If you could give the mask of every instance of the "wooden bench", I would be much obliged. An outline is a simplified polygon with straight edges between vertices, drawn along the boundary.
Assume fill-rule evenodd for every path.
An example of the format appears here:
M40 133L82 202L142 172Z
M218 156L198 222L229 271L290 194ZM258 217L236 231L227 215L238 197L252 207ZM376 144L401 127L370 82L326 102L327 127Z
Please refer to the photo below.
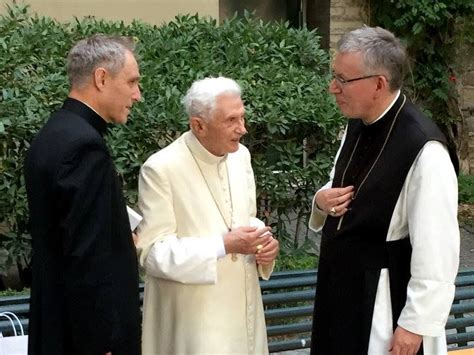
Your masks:
M317 269L279 272L274 273L269 281L260 281L265 312L270 352L276 352L306 348L310 348L310 337L317 271ZM455 298L446 327L447 333L447 342L451 351L462 349L474 355L474 349L468 349L474 345L474 269L460 271L456 279L456 291ZM28 329L29 295L20 296L0 297L0 312L9 311L18 314L27 333ZM3 319L0 323L0 331L7 335L11 324ZM143 284L139 286L143 298Z

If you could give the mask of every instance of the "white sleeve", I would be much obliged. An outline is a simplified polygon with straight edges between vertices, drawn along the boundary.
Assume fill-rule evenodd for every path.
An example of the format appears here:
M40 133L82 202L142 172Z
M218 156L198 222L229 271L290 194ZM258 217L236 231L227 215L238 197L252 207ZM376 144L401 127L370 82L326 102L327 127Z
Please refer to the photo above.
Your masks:
M186 284L215 284L217 281L216 258L219 257L220 245L224 250L222 237L218 236L214 237L190 237L178 238L175 236L169 236L155 242L148 255L145 266L146 273L154 277L165 279Z
M177 224L173 202L173 194L169 177L166 172L166 167L162 166L155 160L145 162L141 170L139 180L139 208L143 215L143 219L138 228L138 239L137 248L140 264L148 274L154 277L161 278L183 283L196 284L211 284L217 282L217 260L225 251L222 236L195 236L177 237Z
M455 288L454 282L458 271L460 239L457 218L458 195L457 186L457 179L446 148L440 142L430 141L423 148L414 164L411 173L407 177L408 184L406 188L406 209L408 228L412 246L411 269L411 278L408 285L407 294L407 302L398 320L400 326L414 333L426 336L438 336L443 334L446 323L454 296Z
M312 209L309 222L309 226L313 231L318 232L321 230L324 225L327 216L326 212L318 208L316 201L316 196L320 191L331 188L335 172L335 165L339 156L346 137L347 131L347 126L346 126L341 142L340 146L334 159L333 167L332 167L329 178L329 181L315 193L312 203Z

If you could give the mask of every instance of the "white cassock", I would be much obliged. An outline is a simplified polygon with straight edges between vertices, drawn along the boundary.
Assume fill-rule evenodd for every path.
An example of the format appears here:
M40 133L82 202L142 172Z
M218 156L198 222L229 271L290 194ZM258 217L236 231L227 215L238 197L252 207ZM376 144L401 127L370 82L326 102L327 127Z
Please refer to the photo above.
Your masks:
M459 267L459 249L460 239L457 219L458 193L457 179L447 149L438 141L428 141L421 150L410 169L394 210L390 223L386 240L391 241L398 240L409 235L412 247L411 274L407 292L407 301L398 320L398 325L414 333L423 335L424 355L438 355L447 353L445 326L454 296L455 288L454 282ZM388 269L382 269L378 285L371 330L368 354L372 355L387 354L393 334ZM319 231L324 224L327 215L316 207L315 201L309 225L315 231ZM330 181L320 190L330 188L334 174L334 168L330 175Z
M263 222L256 219L255 183L248 150L240 144L238 151L222 157L214 156L205 149L191 132L186 132L172 144L151 156L142 167L139 182L139 206L144 218L138 229L138 249L140 265L146 270L143 315L143 355L172 354L267 354L268 349L263 307L258 276L268 279L274 266L257 267L254 255L237 255L235 262L230 255L224 256L222 238L228 231L228 226L263 226Z

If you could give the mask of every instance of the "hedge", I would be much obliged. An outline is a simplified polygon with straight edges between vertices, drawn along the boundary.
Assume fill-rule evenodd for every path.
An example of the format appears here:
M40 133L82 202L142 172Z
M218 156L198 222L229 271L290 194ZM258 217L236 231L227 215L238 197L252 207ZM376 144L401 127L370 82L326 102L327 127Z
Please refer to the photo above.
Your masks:
M0 228L3 253L3 269L13 262L28 263L30 256L27 203L22 173L25 153L33 137L51 113L61 105L68 92L65 64L67 53L75 41L95 33L135 36L142 78L143 101L134 106L127 125L113 128L107 138L118 170L123 180L126 197L131 206L136 203L138 170L149 155L167 145L187 129L187 119L179 101L194 79L222 75L236 79L242 85L249 133L243 140L252 153L258 192L259 216L272 226L282 245L283 253L314 249L306 227L312 196L317 187L326 180L337 145L337 135L344 122L326 88L330 78L328 53L319 47L320 38L316 32L303 29L292 29L285 23L266 23L247 14L240 18L235 17L219 24L215 20L191 16L176 17L174 21L158 27L137 21L127 25L122 22L109 22L93 18L77 19L70 23L60 23L52 19L30 14L28 6L12 5L0 19L0 174Z

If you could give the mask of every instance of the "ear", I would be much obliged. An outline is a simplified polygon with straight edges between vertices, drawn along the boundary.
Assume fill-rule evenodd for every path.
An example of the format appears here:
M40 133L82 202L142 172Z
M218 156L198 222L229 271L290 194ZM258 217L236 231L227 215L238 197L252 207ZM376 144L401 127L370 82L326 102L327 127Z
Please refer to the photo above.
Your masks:
M206 130L206 126L204 121L202 118L195 116L191 117L190 117L189 121L190 127L192 131L197 137L201 137L205 134Z
M389 88L389 83L386 76L379 76L377 79L377 90L388 90Z
M96 88L100 91L101 91L104 89L106 81L107 72L105 68L99 67L97 68L96 68L93 74L94 76L94 84Z
M389 83L386 77L381 75L377 77L376 86L375 96L385 95L387 92L391 92L390 91Z

